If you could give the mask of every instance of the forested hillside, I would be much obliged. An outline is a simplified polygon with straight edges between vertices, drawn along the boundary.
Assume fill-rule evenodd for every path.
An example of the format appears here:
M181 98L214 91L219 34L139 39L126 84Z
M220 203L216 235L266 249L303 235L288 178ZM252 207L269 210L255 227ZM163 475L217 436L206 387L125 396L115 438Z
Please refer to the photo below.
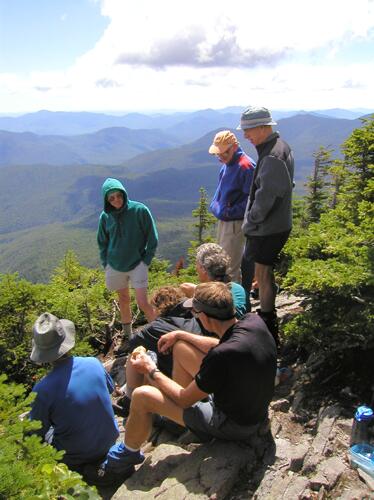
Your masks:
M181 136L175 140L161 130L131 130L126 128L106 129L92 134L71 136L40 136L30 133L1 132L3 139L0 148L0 223L0 272L19 272L22 276L35 281L48 281L50 274L68 249L73 249L85 266L98 266L95 237L98 216L102 206L100 191L103 180L109 176L121 179L128 190L130 198L141 201L150 207L156 219L160 233L159 257L168 259L173 263L186 254L191 236L190 215L199 198L199 188L203 186L211 198L216 187L220 165L216 158L207 152L216 130L209 130L210 118L228 126L227 116L237 119L239 112L204 110L199 112L156 117L166 129L175 122L169 120L200 120L193 133L205 133L192 143L180 145L184 127L177 125L170 131L176 137L181 131ZM333 148L332 157L339 157L339 145L360 122L356 120L338 119L303 113L281 119L277 127L285 139L292 145L296 157L295 192L301 195L304 191L304 184L313 167L313 154L321 145ZM42 113L23 117L24 126L50 125L52 131L54 122L67 125L70 116L71 123L91 124L96 115L40 112ZM244 149L255 159L257 154L252 146L235 130ZM3 164L12 156L21 162L10 166ZM108 117L99 115L99 123L106 123ZM131 115L132 119L141 121L142 115Z

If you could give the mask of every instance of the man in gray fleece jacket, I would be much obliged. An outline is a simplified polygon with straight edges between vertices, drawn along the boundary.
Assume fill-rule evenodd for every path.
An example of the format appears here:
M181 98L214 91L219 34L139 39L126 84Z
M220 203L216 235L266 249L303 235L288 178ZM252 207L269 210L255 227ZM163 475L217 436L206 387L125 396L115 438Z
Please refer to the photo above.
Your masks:
M258 154L258 160L244 218L243 231L247 239L243 259L243 268L252 258L255 262L255 275L258 282L261 309L257 311L264 320L279 346L278 331L278 325L275 307L275 299L276 291L273 268L274 264L290 233L292 225L292 196L294 169L294 161L292 152L288 144L280 138L278 132L273 132L272 125L276 125L269 111L265 108L249 107L241 114L241 122L237 129L242 129L245 137L256 147Z

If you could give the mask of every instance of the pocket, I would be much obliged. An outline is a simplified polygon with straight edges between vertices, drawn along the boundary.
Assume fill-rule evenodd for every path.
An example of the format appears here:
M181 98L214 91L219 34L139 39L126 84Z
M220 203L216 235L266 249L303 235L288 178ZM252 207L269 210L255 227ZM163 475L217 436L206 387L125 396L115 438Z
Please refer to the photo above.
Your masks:
M233 233L236 235L243 232L242 231L243 220L235 220L233 224Z

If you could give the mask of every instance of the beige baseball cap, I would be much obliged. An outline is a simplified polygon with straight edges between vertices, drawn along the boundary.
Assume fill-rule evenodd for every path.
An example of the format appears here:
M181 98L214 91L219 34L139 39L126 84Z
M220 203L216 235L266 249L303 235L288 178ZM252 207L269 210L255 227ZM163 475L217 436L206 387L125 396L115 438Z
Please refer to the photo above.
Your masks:
M235 135L230 130L225 130L216 134L214 138L213 142L209 149L209 154L221 154L225 152L230 146L235 144L239 144L239 142Z

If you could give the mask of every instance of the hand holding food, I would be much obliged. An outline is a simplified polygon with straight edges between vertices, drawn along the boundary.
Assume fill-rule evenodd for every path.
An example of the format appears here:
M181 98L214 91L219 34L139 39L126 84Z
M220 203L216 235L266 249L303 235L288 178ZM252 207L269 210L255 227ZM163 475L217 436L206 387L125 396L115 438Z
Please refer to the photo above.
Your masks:
M131 358L134 359L136 359L139 355L144 354L146 354L146 348L143 346L139 346L133 350L131 354Z

